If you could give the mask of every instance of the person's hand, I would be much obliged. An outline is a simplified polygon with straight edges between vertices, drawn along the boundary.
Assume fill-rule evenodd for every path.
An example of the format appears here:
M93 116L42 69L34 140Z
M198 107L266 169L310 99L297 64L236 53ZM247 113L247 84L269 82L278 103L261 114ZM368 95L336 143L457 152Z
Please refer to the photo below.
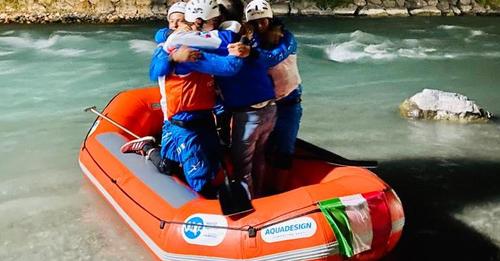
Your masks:
M270 30L267 34L267 40L270 44L275 45L279 44L280 40L284 37L284 33L280 30Z
M181 47L175 50L171 55L172 60L175 62L180 62L178 63L185 62L194 62L200 59L201 55L200 51L192 49L186 46L181 46Z
M253 38L254 28L250 23L244 23L241 28L240 34L247 37L247 39L251 40Z
M246 45L242 43L238 42L239 43L234 43L228 44L227 49L228 47L229 54L232 55L242 58L245 58L249 56L250 52L250 46Z
M192 30L191 26L183 22L179 22L178 24L178 28L174 31L177 32L187 32L192 31Z

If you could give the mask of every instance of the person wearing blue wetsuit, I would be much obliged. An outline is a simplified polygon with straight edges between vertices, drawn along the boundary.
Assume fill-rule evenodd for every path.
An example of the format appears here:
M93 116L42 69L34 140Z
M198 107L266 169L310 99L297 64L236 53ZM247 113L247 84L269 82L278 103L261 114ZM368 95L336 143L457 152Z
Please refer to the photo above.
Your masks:
M223 56L202 52L199 60L195 62L189 62L176 64L167 70L167 75L160 76L159 84L162 97L160 102L165 118L163 129L160 154L162 158L166 158L181 163L187 183L192 189L207 197L215 197L216 192L211 182L219 168L220 156L217 136L214 125L212 110L215 104L216 93L215 92L213 75L228 76L235 74L241 68L243 61L235 55L247 56L238 51L241 44L234 44L225 47L229 49L229 56ZM187 3L186 14L186 21L191 22L203 18L203 27L212 29L214 25L211 20L218 16L218 11L213 7L213 1L191 1ZM132 141L122 147L123 152L145 152L149 156L157 151L153 148L148 150L152 143L143 145L145 139L140 139L136 142ZM182 47L171 56L181 53L185 53L186 47ZM197 10L190 14L189 10ZM175 33L168 37L173 37Z

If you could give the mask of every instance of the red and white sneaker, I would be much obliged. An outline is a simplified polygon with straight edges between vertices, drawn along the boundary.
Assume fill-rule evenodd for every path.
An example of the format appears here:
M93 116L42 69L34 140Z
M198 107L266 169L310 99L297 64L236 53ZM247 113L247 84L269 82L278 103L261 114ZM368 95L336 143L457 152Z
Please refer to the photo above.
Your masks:
M122 153L135 153L139 154L143 156L145 155L144 148L145 145L150 144L152 145L155 141L155 138L151 136L146 136L141 138L133 140L132 140L122 145L120 149Z

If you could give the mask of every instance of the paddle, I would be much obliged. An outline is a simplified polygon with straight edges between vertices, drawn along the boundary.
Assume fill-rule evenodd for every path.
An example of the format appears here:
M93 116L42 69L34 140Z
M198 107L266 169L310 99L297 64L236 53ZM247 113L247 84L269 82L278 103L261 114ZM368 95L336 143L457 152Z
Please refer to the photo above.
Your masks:
M369 160L353 160L347 159L341 156L322 148L299 138L297 138L296 143L296 147L302 149L308 153L313 155L295 155L295 157L301 159L320 160L325 161L334 165L341 166L356 166L366 168L378 168L378 162Z
M222 168L225 178L224 184L219 188L218 195L219 200L223 214L229 216L239 214L253 210L253 206L252 205L249 197L248 190L243 187L243 184L238 181L230 179L227 173L227 169L223 157L221 157L221 162ZM104 119L127 133L137 139L141 137L122 126L110 118L102 114L97 111L95 105L84 109L85 112L91 112Z
M234 179L230 179L227 173L227 169L224 162L223 157L221 160L222 169L224 176L224 184L220 186L218 193L218 197L219 201L224 216L230 216L239 214L254 210L251 202L248 190L243 185L240 181Z

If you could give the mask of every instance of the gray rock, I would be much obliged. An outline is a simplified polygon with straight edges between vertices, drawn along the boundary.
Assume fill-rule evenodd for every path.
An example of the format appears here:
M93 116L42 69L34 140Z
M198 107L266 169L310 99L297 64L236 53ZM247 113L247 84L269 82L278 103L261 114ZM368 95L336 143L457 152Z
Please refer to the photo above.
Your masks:
M114 6L111 2L110 0L101 0L96 4L95 8L95 12L98 14L103 14L101 15L113 13L115 11L115 7Z
M470 5L460 5L459 8L461 10L462 14L470 14L472 10L472 6Z
M357 9L356 7L338 7L333 9L333 14L337 16L354 16Z
M382 0L368 0L368 3L376 6L381 6L382 4Z
M405 0L396 0L396 6L399 7L405 7Z
M383 17L388 16L388 15L385 9L379 8L373 8L365 7L359 11L358 15L362 16L375 17Z
M353 3L358 6L362 7L366 5L368 3L364 0L354 0Z
M410 15L415 16L441 16L441 12L437 7L433 6L427 6L422 8L410 10Z
M317 6L313 6L311 7L306 8L302 9L299 9L299 13L302 15L319 15L320 11L320 8L316 7Z
M439 2L436 7L443 12L447 12L450 11L450 4L448 2L442 1L443 2Z
M278 15L288 15L290 7L289 9L289 3L280 3L278 4L273 4L272 6L273 14Z
M167 15L168 10L166 6L160 5L156 6L153 6L151 10L154 14L159 15Z
M402 17L409 16L409 13L407 9L405 8L390 8L386 9L386 11L389 16L397 16Z
M443 120L462 122L485 122L492 118L492 114L481 108L473 101L469 100L466 96L460 94L429 89L425 89L421 92L416 94L410 98L405 100L399 107L400 113L403 117L414 119L420 119Z
M489 9L491 10L487 10L486 14L494 16L500 16L500 9Z
M427 0L428 7L429 6L436 6L438 3L438 1L436 0Z
M486 13L486 9L478 4L477 4L473 7L472 11L473 13L481 15Z
M460 15L462 14L461 10L457 7L456 6L452 6L451 8L452 10L455 15Z
M459 0L459 5L463 6L464 5L470 5L471 4L471 0Z
M326 8L328 9L321 10L319 11L319 15L322 16L330 16L334 15L334 11L330 8Z
M395 8L396 6L396 1L392 0L384 0L383 2L383 6L386 8Z
M426 4L426 2L422 0L409 0L404 4L408 7L412 9L421 8L425 6Z

